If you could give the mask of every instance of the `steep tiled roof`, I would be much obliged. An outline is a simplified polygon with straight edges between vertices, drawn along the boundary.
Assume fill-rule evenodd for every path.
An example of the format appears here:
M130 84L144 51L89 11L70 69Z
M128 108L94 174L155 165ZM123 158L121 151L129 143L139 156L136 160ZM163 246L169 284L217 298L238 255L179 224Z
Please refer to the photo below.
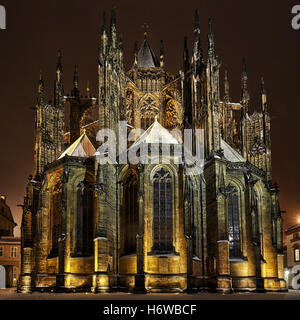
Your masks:
M143 43L139 51L138 56L138 67L151 68L159 67L159 64L157 59L146 38L145 38Z

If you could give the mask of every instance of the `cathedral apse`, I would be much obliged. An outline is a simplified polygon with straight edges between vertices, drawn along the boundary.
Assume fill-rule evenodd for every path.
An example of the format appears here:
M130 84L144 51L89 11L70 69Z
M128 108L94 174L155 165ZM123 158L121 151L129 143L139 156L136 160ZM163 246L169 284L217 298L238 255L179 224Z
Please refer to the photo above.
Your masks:
M45 291L75 292L82 291L98 293L116 291L126 291L139 293L156 292L197 292L203 290L211 290L229 293L233 291L283 291L286 287L283 277L283 254L282 221L278 197L278 186L272 183L270 121L266 93L263 78L257 88L261 91L260 112L249 113L250 98L246 62L242 62L241 87L241 100L232 103L227 70L224 79L220 80L220 62L216 54L214 33L211 20L207 37L207 53L204 58L198 13L195 13L193 50L189 52L187 39L184 39L182 69L176 76L166 70L164 45L161 41L159 55L152 50L146 31L140 45L135 44L132 67L126 71L123 60L123 44L119 34L115 10L112 10L109 26L104 15L98 59L98 90L93 94L89 88L85 94L81 93L78 84L78 67L74 69L73 89L68 95L64 91L62 52L58 53L53 102L47 102L44 86L44 74L40 75L35 115L34 174L29 178L24 202L22 224L22 265L18 292ZM151 148L154 138L165 137L171 146L182 146L182 140L170 134L171 130L203 130L205 164L202 173L187 175L185 164L178 164L171 151L167 162L157 163L119 164L115 163L99 164L96 155L98 146L97 132L105 127L118 132L119 121L126 121L129 128L141 128L146 132L128 144L128 151L134 144ZM223 82L224 96L219 93ZM66 113L66 105L70 111Z

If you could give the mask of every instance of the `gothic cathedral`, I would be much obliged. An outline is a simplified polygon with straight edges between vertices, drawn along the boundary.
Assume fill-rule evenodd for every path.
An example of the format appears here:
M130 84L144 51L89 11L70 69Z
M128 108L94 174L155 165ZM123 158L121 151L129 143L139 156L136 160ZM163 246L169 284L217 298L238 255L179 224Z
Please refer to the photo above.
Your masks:
M43 291L77 292L84 291L99 293L111 291L150 292L193 292L211 290L223 292L242 291L280 291L286 288L283 272L283 246L281 213L278 198L278 186L272 183L270 121L263 78L261 82L260 112L249 113L250 99L246 66L243 61L241 81L241 101L232 103L227 71L224 82L224 97L220 97L220 63L216 54L214 36L210 20L208 35L208 50L205 59L200 39L199 13L195 13L194 40L191 58L186 38L184 42L182 70L175 76L165 69L164 45L161 41L159 57L152 50L145 32L142 44L135 43L133 63L129 72L124 68L122 38L118 35L115 11L112 10L110 25L107 26L105 14L98 57L98 91L95 98L88 87L84 95L79 91L77 66L74 72L74 86L70 94L64 94L62 54L58 54L53 102L45 99L43 73L40 76L35 114L34 175L29 177L23 209L22 227L22 265L18 292ZM169 162L127 164L113 163L101 164L97 161L98 133L101 128L113 129L117 134L116 145L118 145L119 121L126 121L128 130L138 128L146 131L128 143L128 150L135 144L151 149L155 145L154 138L168 137L171 147ZM201 173L186 174L186 165L175 161L172 147L182 145L183 141L169 132L175 129L180 132L187 128L191 129L194 138L197 129L203 129L204 167ZM163 149L158 142L158 153Z

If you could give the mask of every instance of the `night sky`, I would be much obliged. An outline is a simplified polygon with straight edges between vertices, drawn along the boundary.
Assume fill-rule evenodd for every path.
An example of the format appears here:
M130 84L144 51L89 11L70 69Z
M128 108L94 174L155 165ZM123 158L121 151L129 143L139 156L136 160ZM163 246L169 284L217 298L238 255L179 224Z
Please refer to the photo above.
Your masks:
M284 216L284 227L295 224L300 217L300 133L300 31L293 30L291 26L291 8L300 1L244 0L226 0L144 1L130 0L111 1L89 0L0 0L7 10L7 30L0 30L0 104L1 110L0 135L0 194L6 194L14 216L19 227L21 222L21 210L16 206L23 202L28 175L33 172L33 144L34 112L31 108L35 105L39 70L43 69L45 78L47 99L53 99L53 84L55 73L57 50L61 49L63 53L64 78L65 92L70 92L72 86L73 70L75 64L79 64L80 85L82 92L90 79L92 93L97 94L97 51L99 44L103 10L109 11L116 5L118 29L123 34L126 69L130 67L133 61L133 45L135 40L143 41L142 23L149 23L148 39L154 50L158 53L160 39L164 40L166 56L166 68L171 72L177 74L182 67L182 53L184 36L188 36L190 50L192 45L194 12L197 7L199 11L204 53L207 49L207 30L209 16L213 21L217 53L222 61L221 76L222 97L224 70L228 69L231 88L231 100L236 102L240 101L240 82L242 58L246 57L251 99L251 110L259 110L260 102L260 77L264 75L266 88L268 92L268 105L271 115L273 180L279 184L281 209L288 211ZM18 226L15 233L19 234Z

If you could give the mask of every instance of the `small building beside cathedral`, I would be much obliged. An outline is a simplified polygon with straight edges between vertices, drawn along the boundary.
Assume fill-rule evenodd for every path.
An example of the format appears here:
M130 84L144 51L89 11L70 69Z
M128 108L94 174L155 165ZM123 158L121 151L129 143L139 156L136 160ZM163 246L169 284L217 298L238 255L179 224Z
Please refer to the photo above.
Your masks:
M214 36L211 20L209 24L207 59L203 54L198 13L195 14L194 40L191 59L186 38L184 42L182 70L176 76L166 70L164 45L161 41L159 56L152 50L146 32L141 44L135 43L132 67L126 71L123 61L123 44L118 32L115 12L113 9L109 28L104 17L98 59L98 89L94 97L89 88L86 94L81 94L78 85L78 66L75 67L73 91L68 95L64 93L62 55L60 51L57 60L54 101L47 102L44 90L44 75L40 75L35 113L35 171L27 185L22 223L22 267L18 290L22 292L54 290L70 292L85 291L98 293L123 290L131 292L193 292L211 290L223 292L242 291L285 291L283 245L281 212L278 200L278 186L272 183L270 118L264 81L260 82L261 98L259 102L260 112L249 113L250 98L246 65L243 61L241 81L241 101L232 103L227 71L224 80L224 96L221 97L220 63L216 53ZM157 162L145 157L137 163L123 163L124 153L117 152L115 159L102 165L98 160L102 144L98 131L110 128L117 137L107 148L120 147L120 121L126 121L125 134L131 137L125 148L126 159L133 153L140 155L142 150L157 150ZM184 149L183 131L190 128L193 152L197 149L197 131L203 132L203 170L191 169L187 163L178 161L174 150ZM171 151L167 155L163 152L167 147ZM143 129L142 134L137 134L138 129Z
M291 226L285 230L286 239L285 254L285 279L287 283L288 288L292 289L295 284L294 285L293 280L298 273L299 273L300 267L300 224L296 224L296 225ZM298 270L294 270L295 267L298 267Z
M13 287L17 287L17 283L20 272L21 262L21 239L17 237L14 237L14 229L17 225L14 221L13 216L11 210L6 201L6 196L1 194L0 199L0 289Z

